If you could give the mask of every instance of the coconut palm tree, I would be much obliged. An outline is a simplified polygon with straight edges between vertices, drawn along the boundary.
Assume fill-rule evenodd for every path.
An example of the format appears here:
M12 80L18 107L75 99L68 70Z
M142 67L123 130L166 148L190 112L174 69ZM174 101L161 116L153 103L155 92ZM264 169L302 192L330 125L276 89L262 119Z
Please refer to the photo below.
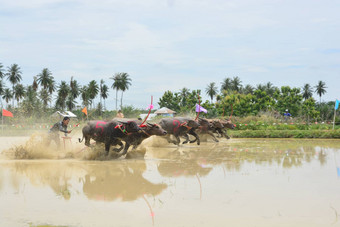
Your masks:
M213 103L213 99L214 97L217 93L217 87L215 86L215 82L211 82L206 89L206 93L211 99L211 103Z
M2 104L2 97L4 93L5 87L5 86L2 79L0 79L0 101L1 109L3 105Z
M225 78L223 82L220 84L222 84L221 89L222 94L224 90L226 91L230 91L232 87L231 80L230 78Z
M56 104L56 108L62 108L60 109L64 110L66 106L66 100L69 93L70 89L68 85L65 81L61 81L61 82L58 86L58 91L57 89L58 94Z
M266 85L265 85L260 84L256 85L256 90L265 91L266 91Z
M0 63L0 79L3 79L4 75L5 76L2 63Z
M89 97L92 104L92 108L94 106L94 102L93 101L97 96L99 92L99 87L96 81L95 80L91 80L93 81L90 81L88 87Z
M26 90L25 97L21 105L22 107L23 112L27 114L28 116L32 116L35 113L40 112L36 110L39 106L39 101L37 97L37 92L34 90L32 85L28 86L25 90Z
M108 93L109 87L105 84L103 85L102 94L101 95L104 101L104 110L106 110L106 106L105 99L109 98L108 97Z
M315 87L315 93L317 93L320 97L320 107L321 105L321 96L326 93L326 87L327 89L325 82L321 81L319 81L317 85Z
M7 106L9 102L13 97L11 90L8 88L7 87L4 91L2 98L5 99Z
M120 109L122 109L123 105L123 101L122 103L123 98L123 94L127 89L128 91L130 84L131 86L131 81L132 81L130 77L129 79L129 74L127 73L121 73L120 87L118 88L122 91L121 96L121 102Z
M18 104L19 104L20 99L22 99L25 95L25 88L22 84L18 84L14 87L14 91L13 95L15 99L16 99Z
M237 91L238 92L241 90L242 86L240 78L237 76L235 78L234 76L232 80L231 81L231 88L233 91Z
M66 105L68 109L69 110L71 111L75 108L76 104L77 103L71 95L70 94L67 98L66 103Z
M41 89L39 93L39 96L43 104L43 109L45 112L47 105L48 107L48 103L51 102L51 95L50 97L49 93L47 89Z
M47 88L50 95L52 95L55 90L56 92L57 85L56 87L56 83L53 77L51 77L49 81L48 86Z
M53 77L51 75L47 88L49 94L52 95L55 90L56 92L56 83ZM50 106L53 106L51 105L52 103L52 98L50 101Z
M51 82L52 76L50 75L52 75L51 71L47 68L44 68L41 73L36 76L38 77L37 80L38 84L42 86L44 89L48 89L49 86Z
M190 91L191 90L185 87L183 87L180 91L181 96L186 97L189 95Z
M82 100L82 104L85 106L88 106L90 103L88 88L87 86L83 86L80 90L80 95Z
M248 84L242 89L244 94L253 94L254 92L254 87L249 84Z
M121 85L121 73L115 73L113 77L110 77L110 79L114 80L114 81L111 87L114 89L116 89L116 112L117 110L117 100L118 92L121 86L120 83Z
M101 103L103 98L104 102L104 109L106 109L105 104L105 100L108 96L108 87L105 83L103 79L101 79L100 84L100 103Z
M20 68L17 64L13 64L6 70L8 70L7 75L8 79L12 85L12 95L14 92L14 86L22 80L22 75L21 77L22 71L21 73ZM12 99L12 106L14 106L14 99Z
M268 83L263 86L265 86L265 90L267 94L271 97L273 96L276 89L271 82L266 82Z
M309 85L308 83L304 85L302 89L302 95L305 100L306 100L312 97L312 92L313 92L311 87L310 84Z
M80 86L77 81L78 80L73 80L73 77L71 77L70 86L70 95L71 95L73 99L75 99L79 96L80 92Z

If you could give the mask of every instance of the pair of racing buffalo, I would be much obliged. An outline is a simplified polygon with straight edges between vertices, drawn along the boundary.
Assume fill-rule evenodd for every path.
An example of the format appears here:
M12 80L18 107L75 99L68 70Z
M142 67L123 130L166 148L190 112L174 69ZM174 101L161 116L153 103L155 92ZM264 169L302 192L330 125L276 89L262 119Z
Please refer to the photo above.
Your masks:
M110 147L118 145L120 147L112 149L117 153L117 158L126 154L130 146L133 145L133 150L146 139L153 135L164 136L171 143L178 145L180 144L180 136L185 138L184 144L189 142L192 143L197 142L198 146L200 143L200 139L197 133L202 134L207 134L213 137L214 141L218 142L218 140L213 133L217 133L219 137L223 136L229 140L229 136L225 133L227 128L233 129L234 127L230 120L211 120L200 118L196 120L184 117L177 117L173 118L164 118L157 124L148 123L144 124L140 120L116 119L109 121L89 121L86 126L83 127L82 131L83 135L82 139L78 138L81 143L85 138L85 145L90 147L90 140L92 139L99 143L104 143L107 156L110 150ZM195 136L194 140L189 140L189 135ZM171 139L170 135L174 136L175 140ZM125 143L125 147L122 142L123 140Z

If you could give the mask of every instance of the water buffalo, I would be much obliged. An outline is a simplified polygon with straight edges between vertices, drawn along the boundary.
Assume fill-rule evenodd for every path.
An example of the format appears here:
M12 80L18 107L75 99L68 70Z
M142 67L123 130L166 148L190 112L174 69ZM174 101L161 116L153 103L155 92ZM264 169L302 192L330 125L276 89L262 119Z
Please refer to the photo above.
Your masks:
M124 122L112 120L113 121L90 121L87 125L83 127L82 131L83 135L82 139L79 138L79 142L82 142L85 137L85 145L90 147L90 138L98 142L105 144L105 149L107 155L110 149L110 145L119 145L122 147L119 149L115 149L115 151L120 151L123 147L121 140L128 135L135 132L139 132L141 130L138 126L136 122L132 121Z
M232 124L231 120L220 120L220 121L224 127L225 128L215 128L214 132L216 132L219 136L220 137L224 136L225 138L230 139L230 138L227 134L227 129L234 129L236 125Z
M196 138L195 139L194 141L190 141L190 143L197 141L198 146L200 143L200 139L198 135L196 134L195 130L199 127L199 123L196 121L189 118L183 117L177 117L173 118L167 118L161 119L160 123L159 124L166 132L167 130L167 135L166 140L167 138L168 142L173 143L179 146L180 140L179 136L183 136L187 139L182 143L184 144L188 142L189 142L189 138L188 134L192 135ZM176 139L176 141L172 140L171 141L170 135L173 135Z
M220 120L211 119L207 119L199 118L199 122L200 126L198 132L202 134L207 134L211 136L215 142L219 142L219 141L215 136L213 133L214 132L219 129L220 129L224 128L223 124L220 121Z
M123 142L124 140L126 142L123 154L126 154L128 149L129 149L130 145L133 145L133 149L136 149L143 141L144 140L154 135L159 136L164 136L168 133L160 126L161 125L148 123L145 125L140 125L141 129L141 132L135 133L133 133L123 138Z

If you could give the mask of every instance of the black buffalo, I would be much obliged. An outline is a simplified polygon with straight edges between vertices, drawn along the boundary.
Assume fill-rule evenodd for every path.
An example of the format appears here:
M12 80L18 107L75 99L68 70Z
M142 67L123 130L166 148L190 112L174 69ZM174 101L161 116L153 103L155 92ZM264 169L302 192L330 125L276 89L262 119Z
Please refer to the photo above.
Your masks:
M182 143L184 144L189 142L192 143L196 141L199 146L200 142L200 138L195 131L200 126L198 122L189 118L183 117L177 117L173 118L165 118L160 120L159 125L167 132L167 136L166 139L171 143L178 145L180 144L180 138L178 137L182 136L186 138L186 140ZM195 136L195 140L191 141L190 142L189 138L188 134ZM176 139L175 141L171 140L170 135L173 135Z
M107 155L110 150L110 146L116 145L120 145L122 147L119 149L115 149L115 151L120 151L123 146L121 140L128 136L129 134L138 132L141 130L136 122L132 121L124 122L112 120L113 121L90 121L87 125L83 127L82 131L83 135L82 139L79 138L79 142L82 142L85 137L85 145L90 147L90 138L97 142L105 144L105 149Z
M199 118L199 122L200 126L198 132L201 134L207 134L211 136L215 142L219 142L219 141L215 136L213 133L214 132L217 130L225 128L224 127L224 125L218 120L213 119L209 119Z
M159 136L164 136L168 133L160 126L161 125L148 123L143 125L138 125L141 129L139 132L131 133L128 135L122 138L122 141L126 142L125 143L124 152L120 155L125 155L127 152L130 146L133 145L133 149L136 149L138 145L140 145L143 141L144 140L154 135ZM132 120L135 122L141 124L142 122L138 120ZM124 148L122 147L115 151L120 151ZM116 144L111 144L114 145L118 145Z
M216 128L214 129L214 133L217 133L219 136L220 137L224 136L225 138L230 139L230 138L227 134L227 129L234 129L235 127L235 125L230 121L232 120L219 120L224 127L225 128Z

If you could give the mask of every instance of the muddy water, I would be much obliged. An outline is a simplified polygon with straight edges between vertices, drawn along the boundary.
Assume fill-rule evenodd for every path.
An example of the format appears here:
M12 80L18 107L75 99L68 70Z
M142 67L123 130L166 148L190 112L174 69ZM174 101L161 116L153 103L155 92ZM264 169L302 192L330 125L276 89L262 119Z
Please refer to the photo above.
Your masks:
M182 145L178 147L152 138L135 152L130 152L128 159L123 159L103 161L87 160L92 150L81 150L84 145L74 144L71 150L61 150L49 159L38 155L29 160L20 160L9 157L8 152L3 150L0 162L0 226L36 226L40 225L57 226L274 226L340 226L340 140L288 140L266 139L238 139L224 140L219 143L203 142L200 146L192 145ZM9 138L0 138L1 144L8 144Z

